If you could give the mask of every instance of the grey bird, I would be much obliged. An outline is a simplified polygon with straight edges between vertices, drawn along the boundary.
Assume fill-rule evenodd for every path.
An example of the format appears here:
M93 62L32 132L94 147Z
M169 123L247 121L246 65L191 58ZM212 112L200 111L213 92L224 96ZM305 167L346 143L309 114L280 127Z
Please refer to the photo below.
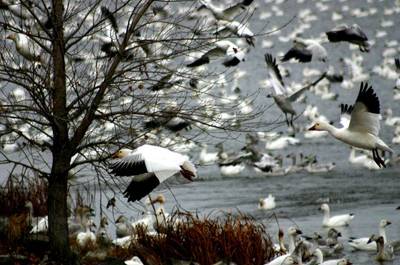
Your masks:
M275 59L272 55L267 53L265 55L265 59L271 83L275 93L267 95L267 97L272 97L278 106L285 115L287 125L293 127L293 119L296 114L296 112L292 105L292 103L301 96L303 92L304 92L309 88L317 83L325 77L324 73L318 80L314 82L310 85L304 87L295 92L290 94L283 81L283 79ZM288 114L292 115L291 116L289 121Z

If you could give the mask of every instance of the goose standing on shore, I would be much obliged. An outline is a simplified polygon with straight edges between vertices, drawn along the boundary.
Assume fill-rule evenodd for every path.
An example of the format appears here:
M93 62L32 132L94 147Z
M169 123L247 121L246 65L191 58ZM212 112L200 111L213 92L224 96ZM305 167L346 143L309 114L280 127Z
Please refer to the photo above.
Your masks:
M133 176L132 180L127 188L124 192L124 196L128 198L128 202L140 200L147 195L160 184L175 174L179 173L185 178L190 181L197 177L197 171L193 163L189 161L187 157L176 152L171 151L165 148L151 145L143 145L133 150L124 148L120 150L113 155L117 160L110 165L111 172L117 176Z
M333 137L350 145L356 147L363 149L372 150L373 158L376 163L380 166L386 167L384 161L379 155L378 150L387 151L391 153L393 152L378 136L380 128L380 123L379 119L380 115L380 107L379 100L372 87L367 84L369 83L361 83L360 89L355 103L353 107L349 107L349 111L351 114L349 125L342 128L337 128L327 123L320 121L315 123L309 130L324 131L328 131Z
M321 210L324 212L324 216L322 224L325 227L332 227L345 226L349 225L351 221L354 217L354 213L340 215L332 216L331 218L330 213L330 209L328 204L325 203L320 206L319 210Z

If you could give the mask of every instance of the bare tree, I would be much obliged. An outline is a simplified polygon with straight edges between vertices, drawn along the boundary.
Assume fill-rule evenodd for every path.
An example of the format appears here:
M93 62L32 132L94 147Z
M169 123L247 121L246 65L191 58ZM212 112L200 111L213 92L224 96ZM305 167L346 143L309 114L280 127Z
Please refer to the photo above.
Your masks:
M95 0L91 1L69 0L38 1L22 0L15 5L2 0L0 19L2 35L0 62L0 79L2 87L0 97L0 139L3 147L0 160L2 164L13 165L13 172L22 171L48 179L49 236L52 256L62 263L72 263L68 241L67 209L68 177L71 171L85 167L104 168L105 162L115 150L123 146L134 146L152 135L172 134L192 127L191 137L204 132L210 133L210 129L237 130L240 123L242 131L254 125L263 110L261 106L249 113L236 112L228 118L222 113L227 110L231 111L239 104L237 100L224 100L224 94L217 93L215 89L223 83L221 76L230 76L222 64L214 64L212 69L186 67L187 63L214 46L217 39L214 26L209 26L203 19L195 18L196 2L140 0L136 1L121 0L117 1ZM258 128L270 125L258 123ZM258 95L248 95L250 100Z

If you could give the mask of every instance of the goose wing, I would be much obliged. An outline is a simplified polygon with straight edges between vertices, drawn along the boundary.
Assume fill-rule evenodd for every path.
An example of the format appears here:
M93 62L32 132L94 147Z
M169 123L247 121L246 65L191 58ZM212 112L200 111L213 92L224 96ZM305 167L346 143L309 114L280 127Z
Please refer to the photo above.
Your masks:
M363 41L367 41L368 39L367 35L363 32L361 28L356 24L355 24L350 27L350 30L347 31L349 37L352 37L350 38Z
M236 16L243 10L253 2L253 0L243 0L243 1L234 5L223 10L224 17L228 19L229 20L233 20L235 16Z
M399 58L395 58L395 62L396 70L399 74L400 72L400 59Z
M352 131L362 132L371 134L375 136L378 136L380 128L379 116L380 110L380 105L379 100L372 87L367 84L369 83L361 83L360 90L353 109L351 113L351 117L350 122L348 129Z
M111 169L111 173L115 174L117 176L129 176L140 175L148 172L145 161L143 155L139 152L137 152L137 149L130 154L113 162L109 168Z
M296 59L300 62L304 63L306 62L310 62L312 58L312 52L304 47L302 47L298 45L292 47L281 59L282 62L287 61L293 58Z
M287 93L280 71L276 62L276 60L272 55L267 53L264 57L266 62L268 71L270 78L271 83L276 94L279 95L283 95Z
M352 105L342 104L340 106L341 110L340 123L343 127L344 128L348 128L350 123L351 115L353 108L353 106Z

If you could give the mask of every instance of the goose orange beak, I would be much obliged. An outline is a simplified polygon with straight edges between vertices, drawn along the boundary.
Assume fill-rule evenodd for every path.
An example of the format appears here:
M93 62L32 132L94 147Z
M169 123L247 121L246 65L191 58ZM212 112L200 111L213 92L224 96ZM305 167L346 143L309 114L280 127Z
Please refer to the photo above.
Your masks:
M307 130L312 131L316 130L316 125L314 125Z
M119 158L119 151L115 152L114 154L112 154L111 158L115 159L118 158Z

